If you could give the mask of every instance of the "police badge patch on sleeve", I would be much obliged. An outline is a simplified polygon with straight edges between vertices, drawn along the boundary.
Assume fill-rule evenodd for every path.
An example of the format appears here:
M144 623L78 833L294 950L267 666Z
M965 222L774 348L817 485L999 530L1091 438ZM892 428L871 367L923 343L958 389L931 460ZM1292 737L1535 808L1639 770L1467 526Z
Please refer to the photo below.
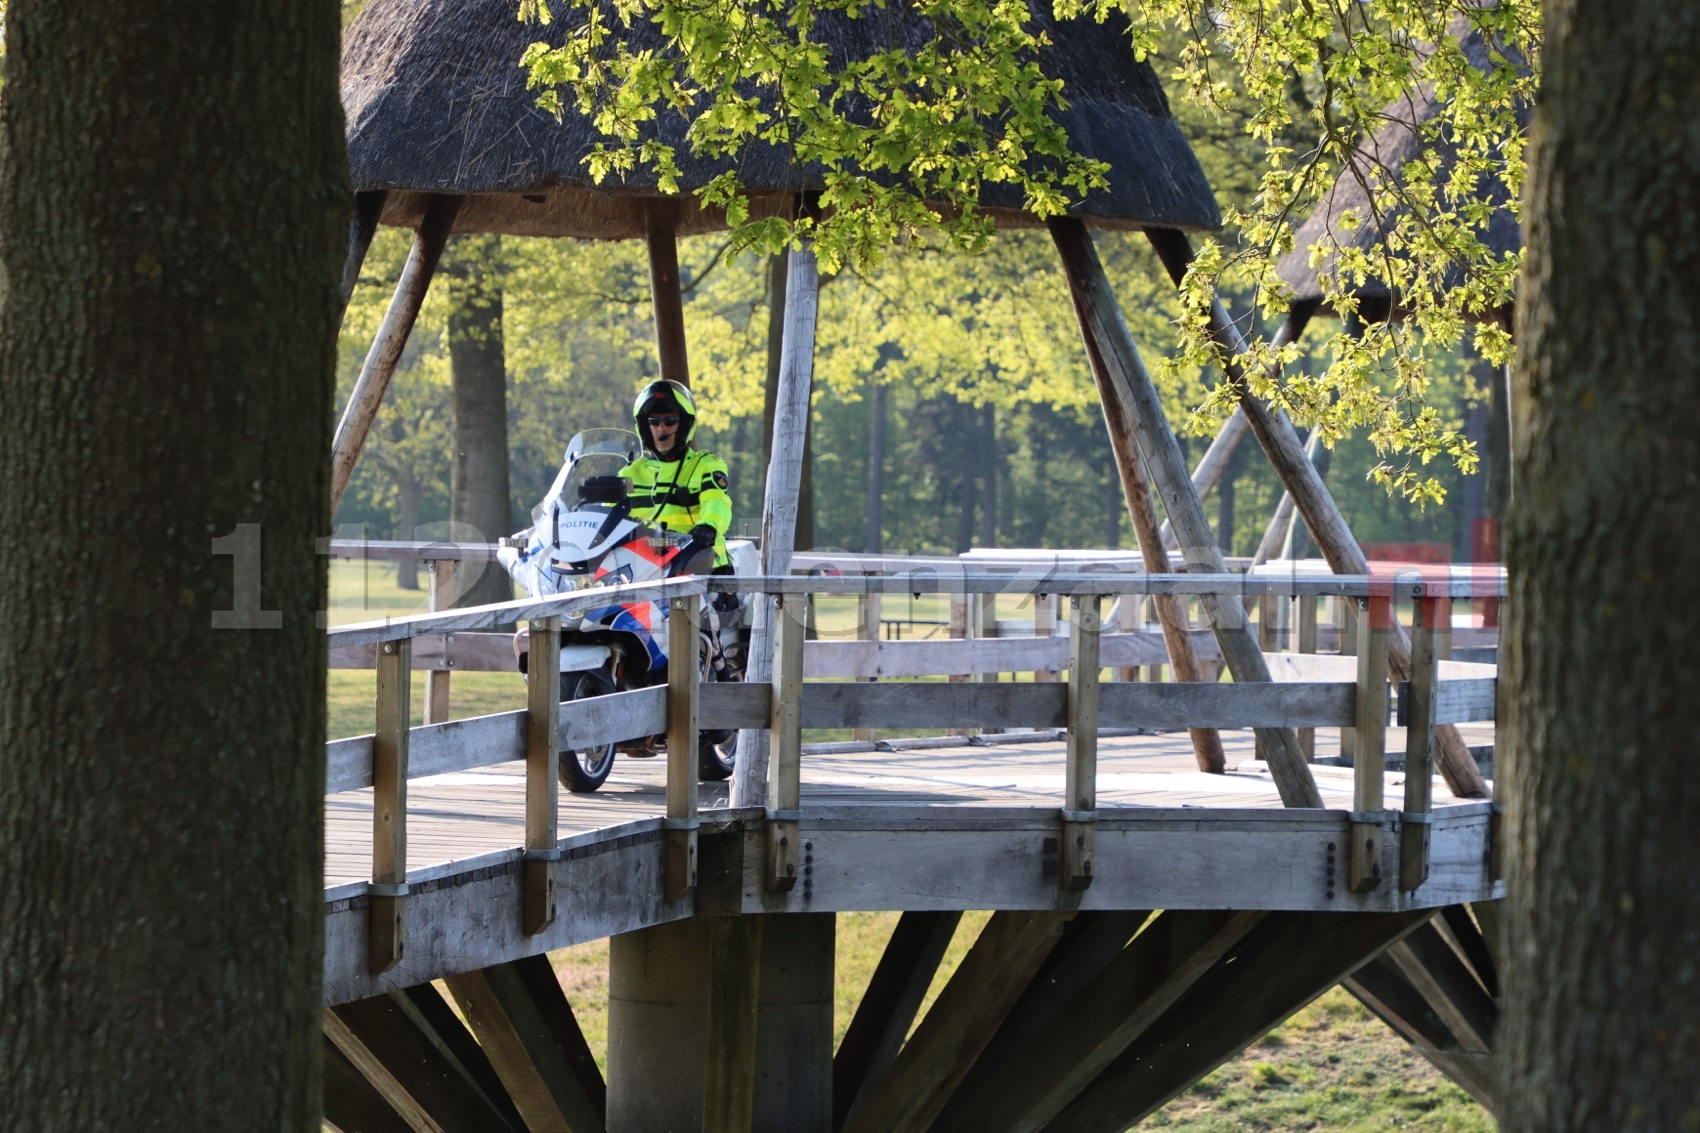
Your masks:
M729 490L729 479L725 472L719 471L715 471L711 473L711 478L716 487L722 490Z

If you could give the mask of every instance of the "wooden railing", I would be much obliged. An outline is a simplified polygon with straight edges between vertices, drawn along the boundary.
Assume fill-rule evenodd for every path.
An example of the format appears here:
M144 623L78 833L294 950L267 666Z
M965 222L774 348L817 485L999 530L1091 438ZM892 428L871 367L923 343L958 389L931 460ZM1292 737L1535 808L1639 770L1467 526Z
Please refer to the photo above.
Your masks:
M681 578L341 627L328 633L332 650L372 647L378 670L375 733L327 744L327 791L374 787L371 967L382 972L402 958L408 780L524 759L526 766L523 923L534 934L556 918L552 863L558 859L558 751L665 732L668 737L664 886L669 899L689 894L696 882L696 742L698 729L751 728L771 730L764 883L770 890L789 890L798 878L802 734L805 728L1066 728L1065 797L1059 810L1062 888L1081 891L1092 883L1098 732L1106 728L1349 727L1357 741L1346 888L1361 893L1379 886L1388 716L1387 645L1397 602L1412 603L1413 675L1400 699L1408 730L1398 885L1415 891L1427 876L1435 726L1494 718L1495 680L1491 677L1441 678L1437 644L1451 599L1501 595L1503 580L1413 574L1391 577L1202 575L1069 575L1040 578L937 574ZM671 656L693 656L703 596L713 590L771 596L776 605L773 684L702 684L695 664L671 666L668 685L560 704L555 681L531 681L526 710L410 728L410 664L415 640L519 623L529 631L532 672L553 672L561 621L616 602L670 601ZM1066 683L806 682L805 628L810 595L924 594L1058 594L1070 603L1069 637L1046 663L1069 672ZM1358 610L1356 680L1202 684L1100 683L1105 656L1101 606L1108 596L1154 594L1345 599Z

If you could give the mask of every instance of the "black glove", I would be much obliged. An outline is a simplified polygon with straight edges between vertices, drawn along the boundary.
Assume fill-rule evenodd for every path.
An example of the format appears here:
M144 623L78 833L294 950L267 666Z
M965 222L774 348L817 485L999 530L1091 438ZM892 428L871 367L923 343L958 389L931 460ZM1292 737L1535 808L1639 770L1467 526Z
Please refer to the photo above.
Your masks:
M689 540L679 548L669 567L669 575L675 575L688 569L694 561L706 551L712 555L717 538L717 532L711 525L699 524L691 530Z
M707 524L699 524L690 531L690 541L684 549L683 555L694 554L703 549L713 549L718 538L718 534L715 528Z

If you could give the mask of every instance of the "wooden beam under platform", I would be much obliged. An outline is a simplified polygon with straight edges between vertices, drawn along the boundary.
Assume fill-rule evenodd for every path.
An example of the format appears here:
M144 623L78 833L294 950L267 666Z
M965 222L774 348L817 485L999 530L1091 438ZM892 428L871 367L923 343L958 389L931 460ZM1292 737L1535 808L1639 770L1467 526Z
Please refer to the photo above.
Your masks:
M895 927L833 1060L833 1130L841 1129L867 1083L884 1077L911 1027L962 915L957 911L905 912Z
M845 1133L924 1133L987 1044L1056 943L1071 912L1056 913L996 913L985 926L970 951L888 1070L877 1082L869 1082L844 1125Z
M525 1124L481 1048L430 984L327 1009L323 1017L326 1037L408 1126L421 1133L527 1133Z
M1434 915L1430 909L1383 915L1279 913L1270 915L1206 973L1045 1127L1046 1133L1119 1133L1147 1116Z
M607 1090L593 1056L547 958L536 956L449 977L446 983L530 1133L603 1133Z

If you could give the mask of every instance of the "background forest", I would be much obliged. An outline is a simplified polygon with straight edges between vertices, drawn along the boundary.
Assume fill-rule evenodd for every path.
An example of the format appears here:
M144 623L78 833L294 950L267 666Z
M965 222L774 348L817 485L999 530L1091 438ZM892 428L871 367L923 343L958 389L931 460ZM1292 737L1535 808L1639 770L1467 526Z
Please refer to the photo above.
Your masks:
M1131 547L1132 537L1078 332L1051 240L1041 231L1000 232L986 252L972 257L939 245L905 245L868 272L845 271L823 280L806 500L798 546L898 553L956 552L973 547ZM480 236L455 238L338 515L338 525L362 524L372 538L449 536L452 453L452 370L462 357L451 341L473 323L506 372L512 531L524 526L575 431L598 426L627 427L634 390L658 371L643 245ZM692 376L702 413L697 445L718 452L731 465L738 532L759 527L772 261L754 253L732 257L725 234L681 240L680 253ZM1483 472L1465 476L1444 457L1423 468L1447 490L1441 506L1397 498L1367 476L1382 457L1361 429L1318 457L1348 523L1360 540L1445 542L1456 560L1471 557L1469 520L1483 514ZM1192 414L1215 375L1164 362L1177 351L1178 296L1141 233L1099 233L1098 245L1136 339L1154 367L1190 462L1201 454L1219 422ZM1207 506L1229 553L1252 555L1280 495L1279 482L1255 444L1246 443ZM407 253L410 234L386 229L374 244L341 334L338 403L345 403ZM1224 206L1243 206L1255 193L1259 155L1238 126L1175 101ZM1482 449L1491 366L1455 353L1434 366L1426 402ZM1323 367L1342 323L1319 318L1307 330L1299 367ZM869 481L875 443L881 451L877 482ZM1236 316L1251 305L1227 296Z

